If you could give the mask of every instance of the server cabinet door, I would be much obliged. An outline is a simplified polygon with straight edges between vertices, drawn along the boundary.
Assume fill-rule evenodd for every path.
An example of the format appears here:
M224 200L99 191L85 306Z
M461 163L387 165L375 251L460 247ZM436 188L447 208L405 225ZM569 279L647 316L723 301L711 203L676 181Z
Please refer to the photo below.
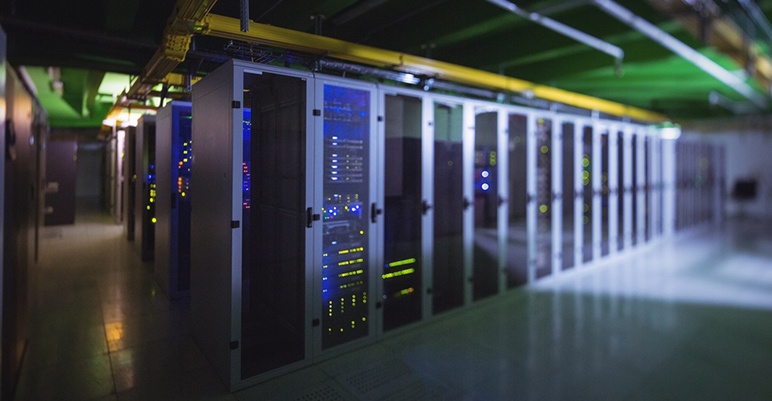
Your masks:
M562 179L559 184L561 193L560 198L560 209L562 226L561 231L561 247L560 251L561 263L561 270L565 271L575 267L575 246L576 242L575 235L575 206L574 202L575 196L575 154L574 149L575 123L566 121L561 124L561 138L562 142L561 146L562 154L559 159L562 164Z
M580 120L575 122L573 130L573 163L574 167L573 190L572 194L573 198L572 202L574 210L573 211L574 220L573 220L575 244L574 245L574 266L580 266L583 262L584 232L584 213L583 185L585 169L584 164L583 133L584 127Z
M593 203L594 193L593 189L594 161L593 136L593 127L589 125L585 125L582 131L582 147L583 151L582 158L582 205L583 217L582 221L583 227L582 262L587 263L593 260L593 245L594 241L593 224Z
M514 113L509 115L508 142L508 158L507 162L508 180L508 187L506 260L505 271L507 289L527 284L528 280L527 210L527 176L528 116Z
M176 291L181 293L190 290L190 256L191 180L192 157L193 153L191 131L192 133L192 122L190 106L179 108L178 113L176 131L173 144L173 156L176 156L177 164L172 166L172 171L177 171L173 175L173 186L172 191L175 195L172 207L172 215L176 222L176 240L174 248L176 255L176 270L172 273L174 278L172 282L176 285Z
M636 231L635 237L636 244L640 244L645 243L646 239L645 231L646 227L645 221L646 219L645 187L646 173L645 140L645 132L639 129L636 138L636 156L635 154L636 166L635 179L637 180L635 185L636 197L636 202L635 217L637 221L635 225Z
M474 127L475 128L474 168L473 176L474 182L474 229L473 252L473 299L478 300L498 293L499 289L500 250L499 245L498 215L501 198L499 194L498 141L499 124L498 112L485 110L481 112L476 112Z
M537 117L535 121L535 136L534 145L536 149L536 194L535 201L537 206L536 229L535 278L537 279L551 274L553 267L553 240L552 236L553 206L553 200L556 196L553 191L553 136L552 119Z
M640 205L639 199L637 195L639 182L639 152L638 135L637 133L633 133L630 138L631 148L631 160L630 164L631 168L631 182L630 186L631 196L631 226L630 230L631 236L631 246L636 246L638 243L638 229L639 221L638 216Z
M600 177L600 236L600 253L601 257L607 256L610 251L610 157L610 144L609 131L607 127L601 127L599 139L600 141L600 164L601 168Z
M647 242L651 240L652 234L652 228L650 223L651 211L652 207L651 200L651 182L652 178L651 169L651 138L647 135L642 135L643 143L643 162L644 166L643 171L642 194L643 202L643 241Z
M309 187L314 158L312 145L309 150L310 125L309 100L312 96L313 88L305 78L263 72L259 74L246 72L243 77L242 144L241 155L234 155L235 160L242 156L241 193L241 349L240 355L242 380L306 360L309 349L308 292L309 252L317 211L310 208L314 188Z
M662 235L662 163L662 148L661 141L662 140L655 136L652 139L652 150L651 154L652 158L652 195L652 215L651 220L653 236L655 239Z
M624 194L624 215L623 219L624 233L624 247L629 248L633 246L633 225L634 221L633 206L634 199L633 184L633 147L634 135L631 127L627 127L623 135L624 140L623 149L624 154L623 158L624 168L623 176Z
M609 237L609 253L613 254L617 252L620 239L619 232L619 202L618 175L619 171L618 164L618 154L617 156L618 147L617 143L618 137L617 133L618 129L616 125L609 128L608 141L608 175L607 179L608 185L608 215L609 223L608 227Z
M384 175L383 203L383 267L381 288L382 296L382 327L385 332L422 319L423 281L423 270L427 265L424 260L422 235L425 216L429 215L433 200L425 195L421 184L426 173L423 170L423 100L417 97L395 94L385 94L383 98L384 103L383 146L382 152L384 164L382 171Z
M140 120L136 133L136 172L137 176L135 193L136 199L135 206L139 208L135 218L135 248L143 261L152 261L154 256L155 210L156 182L155 159L155 116L145 115Z
M617 180L616 184L617 204L617 251L622 251L625 247L625 199L626 195L625 174L625 138L624 131L621 129L610 134L616 136L616 176Z
M434 150L434 165L433 184L434 200L433 204L432 287L432 313L437 314L464 305L465 283L464 262L465 258L464 239L464 211L471 206L471 200L464 196L463 124L463 106L433 102Z
M123 220L124 234L128 241L134 241L135 235L136 195L136 183L137 179L136 168L136 127L128 127L125 136L125 147L124 166L123 171L124 175L123 186L123 195L124 199L122 203L124 209L123 214Z
M315 274L316 310L315 316L320 316L315 349L319 352L330 350L340 345L367 338L374 332L374 305L382 306L382 302L376 294L376 281L378 269L375 268L376 228L384 207L376 202L374 172L377 162L372 139L376 130L376 108L373 86L339 82L331 79L317 80L315 103L320 115L317 122L317 151L320 155L316 187L320 196L322 230L316 264L318 268Z

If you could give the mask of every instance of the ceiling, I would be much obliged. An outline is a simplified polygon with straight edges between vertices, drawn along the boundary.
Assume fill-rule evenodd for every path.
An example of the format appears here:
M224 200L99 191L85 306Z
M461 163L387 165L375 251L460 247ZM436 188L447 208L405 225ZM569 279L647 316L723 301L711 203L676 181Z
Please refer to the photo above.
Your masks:
M440 60L552 86L659 112L677 120L714 118L740 113L764 114L767 108L754 106L742 94L646 36L604 12L591 1L571 0L511 0L523 9L546 16L621 48L625 52L621 65L613 57L484 0L252 0L249 17L256 22L312 33L318 30L325 36ZM166 22L173 11L173 1L129 0L106 0L97 2L84 0L5 0L0 7L0 22L8 35L8 59L15 67L24 66L54 127L99 127L115 98L142 69L160 44ZM764 14L772 14L772 0L618 0L620 4L744 80L760 96L767 97L772 71L767 71L770 39L761 23L739 5L742 1L757 4ZM210 37L196 37L185 61L177 70L204 74L227 58L226 41ZM237 0L218 0L211 13L238 17L240 8Z

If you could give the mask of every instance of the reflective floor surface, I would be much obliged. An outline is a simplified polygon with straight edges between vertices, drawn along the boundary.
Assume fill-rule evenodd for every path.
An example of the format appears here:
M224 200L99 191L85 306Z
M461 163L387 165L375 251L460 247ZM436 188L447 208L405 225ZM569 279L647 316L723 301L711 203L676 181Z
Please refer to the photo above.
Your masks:
M108 216L81 211L75 226L50 227L43 230L40 262L30 273L31 310L29 346L15 400L486 400L770 400L772 394L772 227L755 222L732 223L723 229L693 234L571 273L549 279L527 289L514 291L336 358L233 394L228 393L189 334L187 302L169 302L123 237L122 228L111 224Z

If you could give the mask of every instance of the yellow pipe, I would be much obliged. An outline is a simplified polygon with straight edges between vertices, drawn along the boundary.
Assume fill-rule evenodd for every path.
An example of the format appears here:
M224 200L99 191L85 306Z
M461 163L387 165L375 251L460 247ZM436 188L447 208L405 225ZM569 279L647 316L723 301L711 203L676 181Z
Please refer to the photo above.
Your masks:
M249 32L241 32L239 19L213 14L209 14L203 21L203 25L195 28L198 33L235 40L245 41L326 56L333 58L416 74L431 76L437 78L478 87L522 93L532 93L535 97L617 116L652 122L661 122L667 120L667 116L647 110L564 90L454 64L325 37L257 23L250 21Z

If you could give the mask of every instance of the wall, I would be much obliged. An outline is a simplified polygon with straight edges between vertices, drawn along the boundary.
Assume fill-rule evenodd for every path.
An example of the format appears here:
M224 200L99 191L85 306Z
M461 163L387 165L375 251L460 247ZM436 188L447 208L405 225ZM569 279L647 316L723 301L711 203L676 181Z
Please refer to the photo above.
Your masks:
M724 196L726 200L726 212L729 217L739 216L772 219L772 154L772 118L766 117L748 117L697 123L685 129L685 135L698 133L725 147L726 161ZM757 196L754 200L746 201L738 201L732 198L732 189L738 179L750 179L757 179Z
M6 34L0 26L0 152L4 160L5 150L6 93ZM3 327L2 323L3 319L4 304L3 301L4 295L3 290L4 262L4 212L5 186L5 162L0 162L0 344L4 344ZM0 363L0 400L5 399L1 391L6 380L6 373L4 367L4 363ZM5 360L5 352L4 347L0 346L0 361Z
M104 160L105 154L104 143L96 141L88 142L79 140L77 148L77 164L76 197L79 199L99 199L104 192L102 187L104 182L103 175L105 168Z
M3 282L3 293L2 340L3 354L2 367L3 375L2 390L4 398L10 398L17 380L26 346L28 317L27 310L28 273L29 267L34 261L40 199L38 181L36 177L40 168L38 164L40 150L44 145L45 120L36 101L31 97L14 70L7 67L5 99L6 103L7 132L12 127L15 138L12 144L6 140L5 165L5 189L3 203L5 211L4 229Z
M727 214L731 216L743 215L742 216L772 219L772 158L770 152L772 148L772 134L766 133L742 133L738 134L722 134L717 140L725 145L726 153L726 174ZM757 195L755 200L739 201L732 198L732 189L738 179L754 179L758 182L757 187Z

